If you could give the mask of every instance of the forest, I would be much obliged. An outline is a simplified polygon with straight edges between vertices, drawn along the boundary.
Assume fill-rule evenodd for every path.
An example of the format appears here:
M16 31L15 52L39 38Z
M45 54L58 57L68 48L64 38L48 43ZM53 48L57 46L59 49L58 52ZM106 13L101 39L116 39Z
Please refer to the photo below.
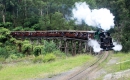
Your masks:
M22 41L16 39L11 37L10 35L10 31L33 31L52 30L96 30L96 29L90 26L89 26L83 22L82 24L78 25L75 24L75 20L70 19L72 16L72 9L74 6L75 2L85 2L89 5L90 9L96 9L105 8L109 9L114 16L115 16L114 21L115 27L110 30L111 34L112 32L112 37L120 43L121 43L123 47L122 51L125 52L129 52L130 50L130 37L129 39L130 33L130 1L128 0L0 0L0 46L0 55L6 57L7 57L12 53L21 53L31 54L30 52L31 48L31 44L27 41L22 42ZM38 50L42 48L42 46L40 46L34 45L35 48L34 53L38 54L37 51ZM52 41L51 43L46 42L46 45L49 47L53 46L53 49L55 49L55 45ZM44 51L48 49L46 48L44 48ZM21 46L22 48L23 51L21 51ZM15 46L11 46L14 45L15 43ZM20 55L22 54L17 54Z

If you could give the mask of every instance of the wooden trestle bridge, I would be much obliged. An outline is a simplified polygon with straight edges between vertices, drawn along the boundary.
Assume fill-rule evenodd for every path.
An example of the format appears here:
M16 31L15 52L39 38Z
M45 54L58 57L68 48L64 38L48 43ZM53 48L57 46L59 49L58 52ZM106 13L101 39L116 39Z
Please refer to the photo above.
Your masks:
M41 40L43 40L43 39L48 41L52 41L56 43L57 47L62 51L63 51L67 54L68 53L72 53L74 55L78 53L83 53L90 52L90 53L92 52L92 48L88 46L88 42L89 38L94 38L94 35L95 31L83 31L67 30L52 30L48 31L13 31L12 30L11 35L17 39L21 39L22 40L26 39L30 40L33 45L35 39L36 41L37 39L37 43L40 44Z

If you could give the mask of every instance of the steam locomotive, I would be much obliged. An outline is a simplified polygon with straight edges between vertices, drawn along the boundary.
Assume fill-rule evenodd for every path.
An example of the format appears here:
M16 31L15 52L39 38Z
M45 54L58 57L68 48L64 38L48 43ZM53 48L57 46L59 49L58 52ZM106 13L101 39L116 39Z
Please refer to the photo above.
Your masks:
M112 40L112 39L109 32L106 31L106 32L102 30L97 30L95 33L95 39L99 42L100 46L101 49L102 47L102 49L107 51L110 50L114 50L112 49L114 46Z

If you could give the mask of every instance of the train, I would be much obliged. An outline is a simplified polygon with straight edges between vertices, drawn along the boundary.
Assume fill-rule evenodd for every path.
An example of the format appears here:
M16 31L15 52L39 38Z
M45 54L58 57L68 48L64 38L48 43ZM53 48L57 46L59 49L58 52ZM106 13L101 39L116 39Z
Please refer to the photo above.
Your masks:
M100 46L101 49L102 47L102 50L108 51L109 50L113 50L114 44L113 46L112 38L109 32L108 31L104 31L101 29L102 30L97 30L95 33L94 38L99 42Z
M44 38L66 38L67 40L71 39L84 40L95 39L99 42L100 46L100 48L102 48L104 50L112 50L112 49L114 46L112 42L112 39L109 32L101 32L100 30L94 31L85 31L69 30L50 30L48 31L12 31L11 33L12 37L19 38L39 38L37 37Z

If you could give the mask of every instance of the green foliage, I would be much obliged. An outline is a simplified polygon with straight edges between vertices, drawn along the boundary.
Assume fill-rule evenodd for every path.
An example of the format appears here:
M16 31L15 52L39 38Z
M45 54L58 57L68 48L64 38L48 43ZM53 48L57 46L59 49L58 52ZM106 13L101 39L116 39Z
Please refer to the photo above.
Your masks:
M23 27L22 26L18 26L14 28L13 31L23 31Z
M21 58L25 57L25 55L21 53L16 52L18 53L14 54L19 58Z
M25 40L23 43L22 50L24 54L28 55L32 54L30 53L32 50L32 46L29 41Z
M21 53L16 52L18 53L14 52L16 51L12 51L8 57L6 58L6 62L17 61L22 60L23 57L25 57L25 55Z
M128 52L130 51L129 46L130 48L130 36L129 38L130 32L130 22L128 22L124 27L122 37L122 39L123 51Z
M16 39L14 38L10 38L10 42L12 43L16 43Z
M0 27L8 28L9 29L13 27L11 26L13 26L11 22L5 22L7 23L2 23L1 22Z
M31 27L35 30L40 30L41 28L40 24L36 24Z
M43 46L35 46L33 51L35 56L39 56L40 55L43 48L41 47Z
M0 28L0 42L5 43L6 42L9 37L10 39L10 31L8 29L1 27Z
M46 1L40 0L22 0L18 1L12 0L14 1L10 1L6 0L8 1L4 1L4 3L1 2L0 7L0 9L3 13L4 14L0 17L1 22L4 22L0 24L2 26L15 31L18 30L41 30L60 29L73 29L71 25L72 24L68 24L68 17L72 17L71 12L71 10L70 10L73 6L75 2L79 2L79 0L72 0L73 1L68 0L64 1L60 0L44 0ZM96 0L80 0L82 2L87 2L90 6L92 8L96 7ZM6 17L2 17L4 16L3 15L6 15ZM6 21L4 21L4 18L5 18Z
M8 51L15 51L11 49L13 48L13 47L9 45L8 45L4 48Z
M25 29L24 27L24 31L34 31L34 29L26 27Z
M33 60L34 63L42 63L43 61L43 55L38 55L40 56L35 57Z
M19 57L15 54L10 54L8 58L13 59L17 59Z
M53 54L57 57L63 59L66 57L66 54L62 52L59 50L55 50L54 52L53 50Z
M26 43L26 41L24 42L21 41L21 40L16 40L16 43L19 46L22 45L23 43ZM28 42L27 43L28 43Z
M4 57L0 57L0 62L4 62L6 59ZM0 68L1 70L1 66L0 64Z
M23 44L22 50L24 51L22 52L26 54L27 52L27 55L30 55L31 50L32 46L31 44Z
M2 45L4 44L0 42L0 47L4 46Z
M44 44L44 48L43 49L44 53L50 53L56 50L56 48L57 50L56 45L53 41L49 42L45 41Z
M43 61L44 62L46 62L55 61L56 57L53 53L49 53L45 55Z
M18 47L18 51L21 52L22 51L22 47L23 43L21 40L16 40L16 44Z
M57 30L62 30L65 26L65 19L63 18L63 14L59 12L54 12L56 13L52 14L51 26L52 28L50 29Z
M2 57L6 58L10 55L9 54L5 48L4 47L0 47L0 57Z

